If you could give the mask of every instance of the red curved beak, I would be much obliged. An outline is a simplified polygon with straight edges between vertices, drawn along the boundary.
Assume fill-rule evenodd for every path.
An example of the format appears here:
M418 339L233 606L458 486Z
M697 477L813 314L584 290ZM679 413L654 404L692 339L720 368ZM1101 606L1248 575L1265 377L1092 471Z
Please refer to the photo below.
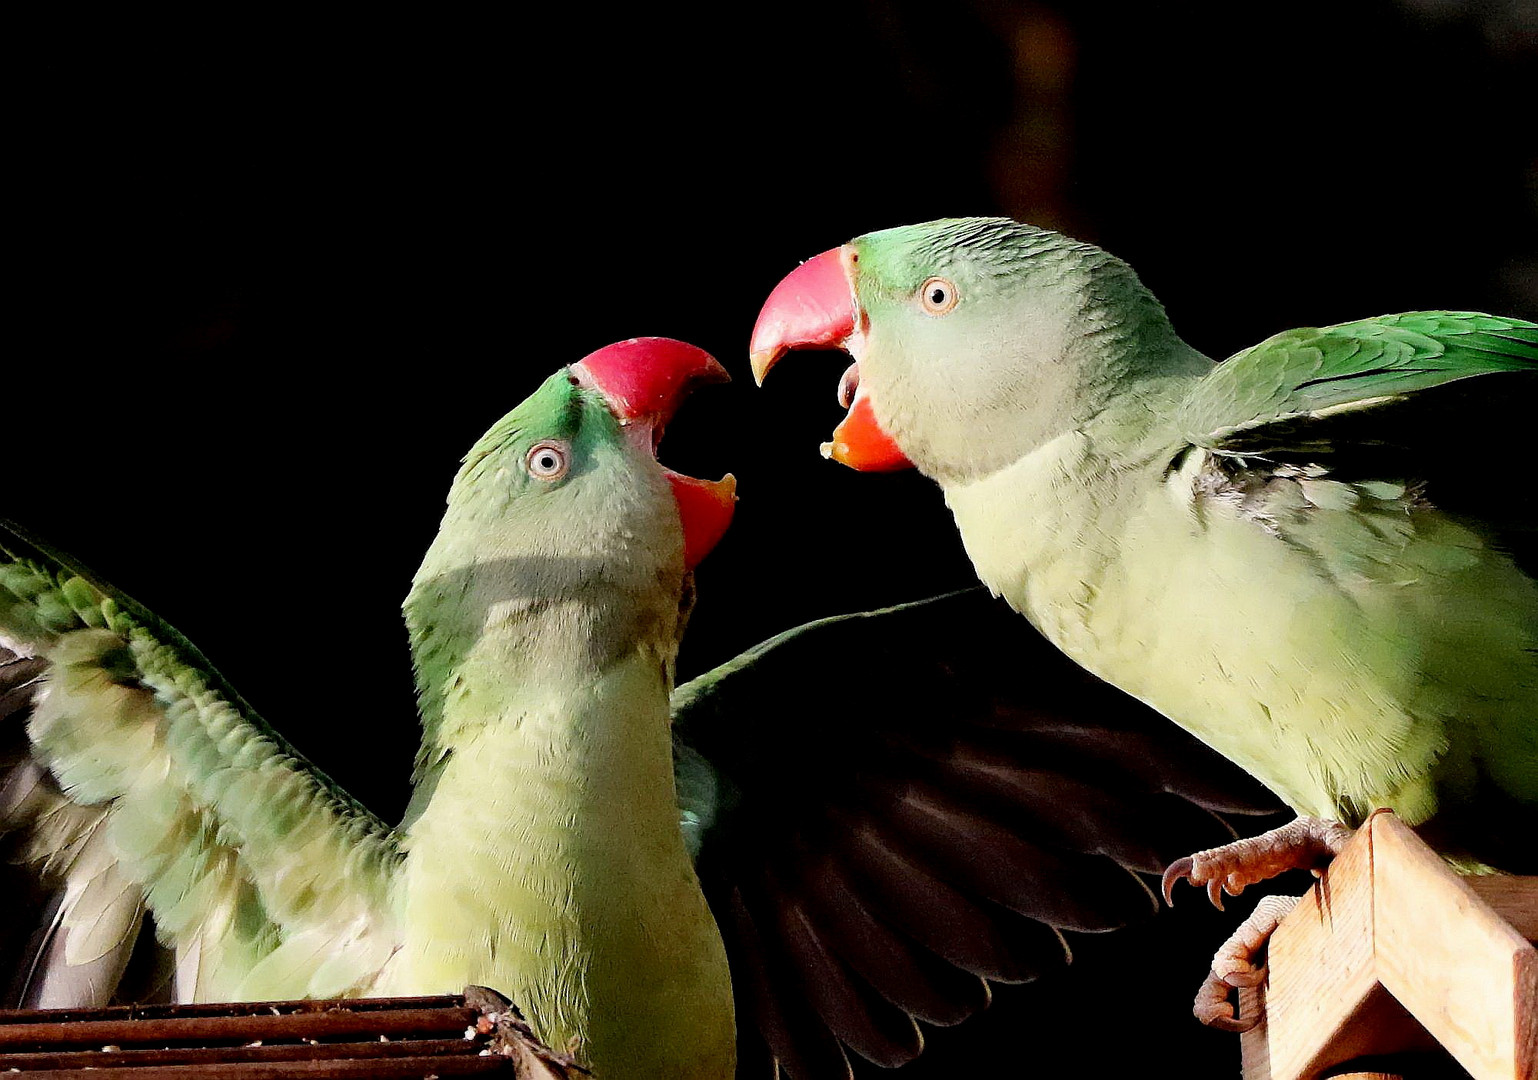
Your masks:
M843 348L855 332L861 314L855 298L851 272L856 258L853 249L846 244L805 261L775 286L756 320L750 344L750 359L756 383L760 385L783 353L795 348Z
M665 428L688 395L699 385L730 382L730 375L710 354L688 343L668 338L634 338L596 350L570 368L580 383L598 390L631 438L653 454ZM729 526L736 505L736 480L730 472L717 482L682 475L662 467L677 502L684 535L684 558L686 569L691 570L717 545Z
M730 382L730 375L710 354L688 343L669 338L649 337L629 339L596 350L571 367L584 385L591 385L603 393L615 415L623 422L650 419L663 424L671 420L681 403L697 385Z
M750 342L750 362L759 386L783 354L793 349L845 349L866 328L866 315L859 303L854 285L858 255L853 246L845 245L823 253L801 264L774 288L760 312ZM913 467L911 462L875 419L868 394L860 387L849 401L841 388L840 402L850 408L848 414L835 430L832 441L821 446L824 455L860 471L891 471ZM858 362L844 378L858 386Z

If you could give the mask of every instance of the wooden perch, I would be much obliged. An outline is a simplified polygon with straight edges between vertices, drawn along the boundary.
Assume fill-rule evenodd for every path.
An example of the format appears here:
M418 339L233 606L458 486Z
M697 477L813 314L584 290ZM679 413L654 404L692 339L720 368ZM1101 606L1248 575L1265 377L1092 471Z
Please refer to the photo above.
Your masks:
M1477 1080L1534 1080L1538 1049L1538 935L1538 877L1460 877L1395 816L1385 813L1374 816L1280 925L1268 944L1268 985L1240 995L1241 1016L1261 1012L1261 1023L1241 1037L1244 1080L1310 1080L1346 1062L1442 1048Z
M495 1075L524 1080L575 1080L589 1073L540 1044L518 1010L499 994L481 987L468 987L463 995L443 997L116 1007L93 1010L0 1010L0 1074L16 1071L35 1077L90 1077L96 1080L171 1080L178 1078L252 1077L267 1080L355 1077L382 1080L393 1077Z

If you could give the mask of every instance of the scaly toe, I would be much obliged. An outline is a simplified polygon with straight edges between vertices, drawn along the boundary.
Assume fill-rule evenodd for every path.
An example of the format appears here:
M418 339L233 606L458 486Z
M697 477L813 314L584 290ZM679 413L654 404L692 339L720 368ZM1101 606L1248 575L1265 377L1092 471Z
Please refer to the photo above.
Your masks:
M1238 1018L1229 997L1234 989L1257 987L1267 979L1266 964L1257 962L1270 936L1285 915L1295 907L1299 898L1284 896L1267 896L1259 902L1254 910L1215 953L1209 973L1197 994L1193 1008L1194 1015L1205 1025L1229 1032L1244 1032L1255 1026L1259 1018Z
M1237 896L1246 888L1291 869L1321 866L1341 850L1352 834L1352 829L1339 823L1301 816L1287 825L1260 835L1196 853L1173 863L1165 871L1161 884L1166 903L1171 903L1174 884L1183 879L1198 887L1205 887L1210 901L1216 908L1223 909L1222 895Z
M1248 966L1243 969L1230 970L1221 976L1222 981L1228 986L1235 989L1256 987L1265 982L1267 972L1264 966L1258 967Z
M1216 973L1210 973L1197 994L1193 1007L1193 1014L1203 1025L1229 1032L1246 1032L1255 1025L1257 1019L1236 1017L1234 1006L1230 1000L1231 989Z
M1241 1034L1254 1028L1258 1022L1258 1018L1215 1018L1207 1025L1215 1029L1232 1033Z
M1222 945L1213 957L1211 968L1212 975L1231 988L1252 987L1260 985L1266 979L1266 966L1256 962L1256 956L1263 947L1264 938L1258 939L1245 932L1248 922Z

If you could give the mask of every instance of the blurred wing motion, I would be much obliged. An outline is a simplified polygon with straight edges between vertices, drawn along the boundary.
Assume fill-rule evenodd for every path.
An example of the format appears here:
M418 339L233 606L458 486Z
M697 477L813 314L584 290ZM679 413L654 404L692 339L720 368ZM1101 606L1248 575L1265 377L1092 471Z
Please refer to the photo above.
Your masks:
M701 881L726 938L738 1000L741 1060L751 1063L754 1025L775 1059L798 1080L850 1074L843 1046L888 1067L913 1059L923 1046L916 1020L951 1025L987 1005L988 981L1025 982L1068 962L1061 930L1106 931L1154 914L1155 898L1138 873L1155 874L1178 855L1234 837L1220 814L1262 815L1281 804L1254 780L1141 704L1078 668L1004 605L976 589L876 612L827 619L787 632L677 689L673 698L680 798Z
M1 1005L25 1007L105 1005L115 993L150 907L160 942L174 952L175 997L221 1000L265 997L263 987L306 985L314 996L333 996L374 976L394 945L384 896L398 853L394 834L294 751L240 699L191 644L134 601L0 521L0 853L6 858L5 878L22 878L22 903L11 903L0 931L0 961L14 978Z

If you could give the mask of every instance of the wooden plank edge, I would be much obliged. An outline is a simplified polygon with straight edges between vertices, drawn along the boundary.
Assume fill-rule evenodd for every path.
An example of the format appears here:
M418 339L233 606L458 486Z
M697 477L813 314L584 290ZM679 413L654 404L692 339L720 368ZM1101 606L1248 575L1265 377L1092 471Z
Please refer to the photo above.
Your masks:
M0 1077L9 1070L29 1071L47 1069L61 1070L70 1069L183 1065L303 1060L366 1059L403 1057L476 1056L484 1047L484 1042L460 1037L455 1039L348 1042L289 1042L264 1045L127 1049L67 1050L0 1054Z
M1302 1080L1339 1061L1329 1059L1331 1047L1370 1000L1377 983L1372 947L1373 932L1372 871L1374 857L1371 831L1362 828L1334 861L1325 876L1308 891L1274 933L1268 945L1268 983L1265 993L1264 1050L1251 1041L1244 1057L1244 1080Z
M1484 900L1402 821L1390 814L1378 814L1369 821L1373 847L1374 950L1378 980L1477 1080L1507 1080L1524 1075L1518 1059L1532 1056L1530 1014L1535 998L1528 973L1535 970L1534 946Z
M1466 877L1464 880L1477 895L1520 934L1529 941L1538 941L1538 876L1522 876L1499 874Z
M427 1076L444 1077L474 1075L501 1075L519 1078L515 1063L504 1057L484 1056L465 1058L443 1058L397 1059L388 1061L251 1063L216 1065L178 1065L143 1068L110 1068L98 1070L48 1070L18 1074L32 1080L350 1080L357 1077L366 1080L419 1080Z
M374 1012L339 1010L316 1013L158 1018L144 1020L122 1019L9 1024L0 1028L0 1046L53 1046L223 1041L249 1042L256 1040L447 1034L473 1027L482 1014L471 1007L439 1009L410 1009Z

